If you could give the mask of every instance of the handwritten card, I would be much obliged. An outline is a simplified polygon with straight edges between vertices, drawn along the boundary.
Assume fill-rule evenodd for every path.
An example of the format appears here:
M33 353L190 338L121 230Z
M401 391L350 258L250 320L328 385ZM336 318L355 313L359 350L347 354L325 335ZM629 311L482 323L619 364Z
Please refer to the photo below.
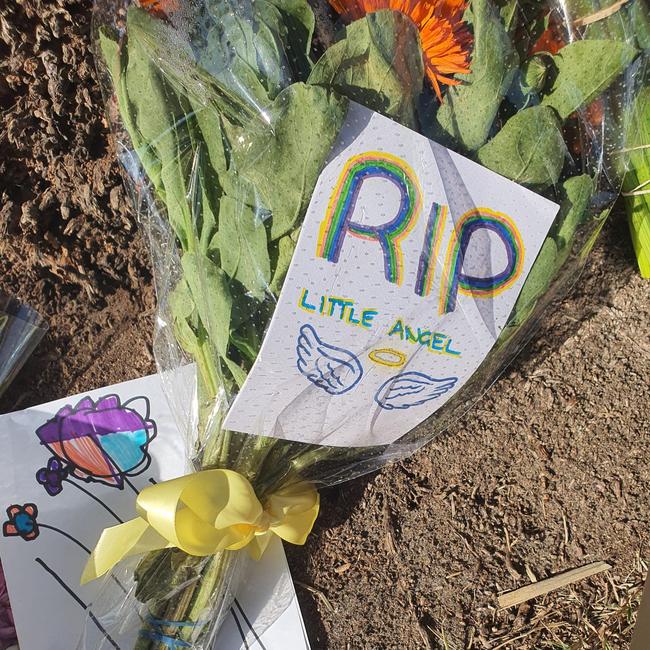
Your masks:
M396 440L436 411L459 390L479 366L498 339L558 210L559 206L412 131L353 102L345 126L314 191L282 292L259 356L224 423L227 429L313 443L344 446L382 445Z
M151 376L0 416L0 512L4 514L0 550L21 650L132 649L136 632L123 626L124 620L135 612L119 610L122 593L117 593L116 610L106 612L106 603L96 602L100 581L79 586L81 571L103 528L133 518L136 492L150 484L185 474L183 441L165 399L158 376ZM277 539L258 563L252 563L234 604L227 616L214 646L220 650L310 648L281 543Z

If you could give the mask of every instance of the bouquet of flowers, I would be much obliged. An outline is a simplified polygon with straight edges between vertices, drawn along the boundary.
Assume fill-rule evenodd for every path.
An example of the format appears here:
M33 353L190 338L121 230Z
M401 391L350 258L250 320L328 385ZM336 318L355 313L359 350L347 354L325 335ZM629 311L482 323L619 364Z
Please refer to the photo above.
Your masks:
M231 601L243 561L262 554L271 534L301 545L318 513L317 487L347 480L413 453L477 400L522 346L542 312L573 283L621 187L619 153L641 76L641 54L649 36L645 0L601 6L601 1L434 0L95 0L97 62L128 185L151 246L158 301L155 352L170 401L187 436L189 476L144 490L137 501L138 518L103 534L83 577L94 579L128 556L138 556L129 596L105 582L106 628L117 641L131 622L139 627L137 649L176 647L208 648ZM196 363L196 385L188 387L179 368ZM505 214L504 202L528 214L517 221ZM416 318L428 313L428 327Z

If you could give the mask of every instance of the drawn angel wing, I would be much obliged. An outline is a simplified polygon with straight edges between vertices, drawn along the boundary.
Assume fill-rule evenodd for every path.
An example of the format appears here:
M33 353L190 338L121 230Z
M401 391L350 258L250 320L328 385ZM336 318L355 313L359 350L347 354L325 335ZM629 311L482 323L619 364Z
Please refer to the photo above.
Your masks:
M305 324L300 329L296 349L298 370L310 381L315 385L331 395L339 395L347 392L356 386L363 374L363 369L359 360L352 352L323 342L319 337L316 331L311 325Z
M453 388L458 381L458 377L452 377L440 379L429 376L423 373L413 371L399 374L388 380L379 388L375 396L375 401L385 410L404 409L423 404L429 401L436 399Z

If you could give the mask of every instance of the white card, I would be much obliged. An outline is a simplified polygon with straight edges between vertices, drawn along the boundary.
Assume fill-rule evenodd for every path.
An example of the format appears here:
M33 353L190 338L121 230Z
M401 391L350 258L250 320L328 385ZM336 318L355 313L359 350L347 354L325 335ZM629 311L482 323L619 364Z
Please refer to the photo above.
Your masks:
M342 446L384 445L398 439L436 411L459 390L481 364L501 332L560 206L360 105L352 103L345 126L314 191L280 298L258 357L224 424L227 429L305 442Z
M3 533L0 537L0 551L21 650L71 650L77 647L88 608L91 612L101 581L79 586L81 572L103 529L134 517L135 490L185 473L184 444L170 412L158 376L151 376L0 416L0 486ZM302 620L281 542L275 540L259 563L251 563L249 573L215 643L219 650L309 648ZM94 624L91 616L86 627L85 649L131 649L135 638L119 637L119 643L100 629L102 616ZM89 435L88 423L97 434ZM59 413L59 419L46 425Z

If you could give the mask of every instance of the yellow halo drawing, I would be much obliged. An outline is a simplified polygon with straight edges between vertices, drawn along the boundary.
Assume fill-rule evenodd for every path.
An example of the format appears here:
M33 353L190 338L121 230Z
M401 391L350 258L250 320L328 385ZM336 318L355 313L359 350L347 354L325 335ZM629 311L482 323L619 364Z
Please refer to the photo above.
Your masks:
M393 348L379 348L371 351L368 355L370 359L375 363L389 367L400 367L406 363L407 358L405 354Z

